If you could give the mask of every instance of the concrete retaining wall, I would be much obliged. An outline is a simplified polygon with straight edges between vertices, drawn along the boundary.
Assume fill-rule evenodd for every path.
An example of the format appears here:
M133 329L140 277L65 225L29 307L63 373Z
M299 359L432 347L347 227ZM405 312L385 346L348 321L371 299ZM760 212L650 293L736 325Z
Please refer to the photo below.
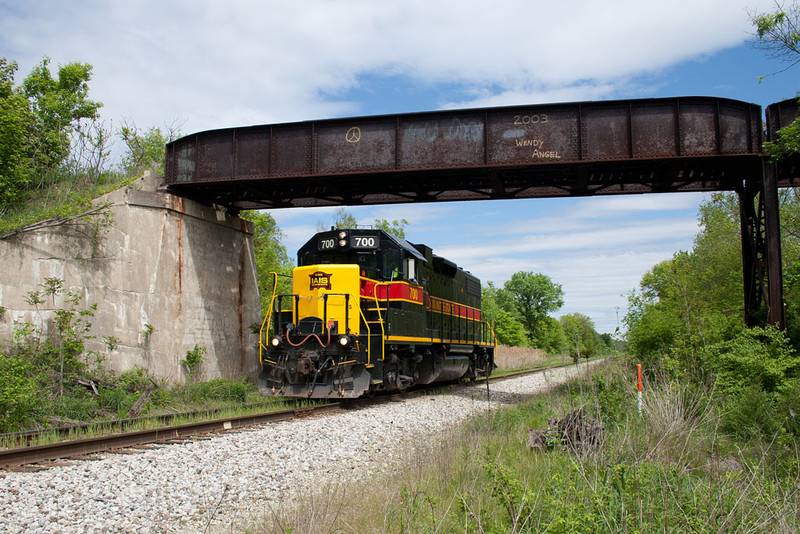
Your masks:
M95 204L109 203L110 226L85 218L49 228L25 232L0 240L0 305L7 309L0 319L0 340L10 341L15 324L31 323L46 329L52 328L53 310L64 306L64 295L46 299L37 309L25 301L29 292L39 290L46 278L63 279L65 291L79 292L83 309L97 303L90 333L98 337L87 344L87 350L98 351L108 368L119 371L141 366L154 376L177 382L187 379L188 371L181 362L195 345L206 348L204 359L198 369L198 378L239 377L257 372L257 336L251 332L250 325L261 321L255 270L251 224L204 205L155 190L161 178L147 173L135 186L123 188L98 199ZM116 348L109 350L106 338L117 338Z

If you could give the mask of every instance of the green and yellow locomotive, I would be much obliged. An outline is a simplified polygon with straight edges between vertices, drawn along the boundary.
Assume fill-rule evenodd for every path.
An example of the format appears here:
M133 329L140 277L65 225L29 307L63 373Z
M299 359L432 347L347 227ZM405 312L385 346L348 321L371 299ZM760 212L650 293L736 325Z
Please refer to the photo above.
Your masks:
M434 255L429 247L410 243L382 230L370 229L333 230L314 235L298 252L298 263L292 274L292 293L284 295L273 293L272 302L261 328L259 350L262 367L258 382L261 395L324 398L353 398L380 391L403 390L412 386L490 375L494 367L495 339L490 326L482 320L480 280L448 260Z

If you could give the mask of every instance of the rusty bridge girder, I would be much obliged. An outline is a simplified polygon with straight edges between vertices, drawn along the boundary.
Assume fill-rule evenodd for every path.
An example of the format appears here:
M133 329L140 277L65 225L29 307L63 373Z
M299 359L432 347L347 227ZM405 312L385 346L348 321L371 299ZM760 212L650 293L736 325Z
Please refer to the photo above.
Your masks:
M762 155L762 122L760 106L734 100L709 97L672 98L572 103L474 109L324 120L212 130L183 137L167 145L164 186L171 193L224 207L234 214L243 209L269 209L291 207L632 194L689 191L737 191L741 205L746 317L752 322L759 316L755 310L768 306L770 322L783 324L782 303L779 232L777 228L777 187L800 184L796 165L789 172L775 171ZM772 115L776 125L797 109L781 105Z

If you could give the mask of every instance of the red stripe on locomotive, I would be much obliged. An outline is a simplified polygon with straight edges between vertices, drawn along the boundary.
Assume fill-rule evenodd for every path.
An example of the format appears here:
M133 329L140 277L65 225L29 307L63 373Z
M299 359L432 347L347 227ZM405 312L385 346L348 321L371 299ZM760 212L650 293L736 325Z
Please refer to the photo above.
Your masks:
M417 303L435 312L480 322L482 315L481 310L447 301L427 295L420 286L412 286L406 283L381 284L369 279L361 278L360 293L362 297L383 300L387 299L387 290L390 299L400 299Z

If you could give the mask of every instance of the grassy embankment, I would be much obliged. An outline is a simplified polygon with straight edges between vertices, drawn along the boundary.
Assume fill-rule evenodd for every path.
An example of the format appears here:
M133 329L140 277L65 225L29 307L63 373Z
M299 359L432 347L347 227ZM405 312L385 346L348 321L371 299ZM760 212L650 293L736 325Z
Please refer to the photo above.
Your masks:
M797 532L800 527L800 503L797 447L793 444L764 441L739 441L720 432L721 415L714 407L712 392L675 383L646 384L641 414L637 409L634 373L620 362L613 362L597 372L517 406L478 417L433 444L419 442L418 450L408 451L406 469L366 484L335 481L318 492L286 505L248 531L258 533L355 532L470 532ZM530 450L527 446L528 428L546 429L550 418L559 418L581 406L590 417L599 418L604 426L602 442L595 449L579 453L568 451L554 438L549 450Z
M45 189L31 192L27 197L13 206L8 207L0 215L0 236L14 232L31 225L50 220L67 218L79 215L88 211L95 207L93 201L97 198L121 187L134 183L136 179L116 173L105 173L90 181L86 180L78 181L67 180L55 184Z
M76 428L71 438L89 437L108 431L92 424L125 419L131 416L131 410L145 391L148 399L141 407L141 415L152 416L190 414L173 419L170 424L178 424L215 417L231 417L305 406L321 402L290 399L268 399L260 396L252 379L237 380L221 379L177 385L150 378L140 369L118 373L109 372L102 364L102 355L95 354L91 362L81 355L67 355L62 375L62 354L54 344L30 331L28 336L19 336L6 352L0 355L0 374L17 387L1 389L14 399L6 399L0 394L0 406L6 415L0 419L0 432L12 432L75 425L91 425L85 428ZM562 360L545 357L539 350L501 347L499 351L499 372L543 365L558 365ZM159 420L142 420L128 426L127 430L139 430L163 425ZM40 435L35 444L45 444L64 439L53 432ZM12 447L18 444L11 439L0 440L0 447ZM86 383L87 377L94 381L94 389ZM80 324L72 328L79 330Z

